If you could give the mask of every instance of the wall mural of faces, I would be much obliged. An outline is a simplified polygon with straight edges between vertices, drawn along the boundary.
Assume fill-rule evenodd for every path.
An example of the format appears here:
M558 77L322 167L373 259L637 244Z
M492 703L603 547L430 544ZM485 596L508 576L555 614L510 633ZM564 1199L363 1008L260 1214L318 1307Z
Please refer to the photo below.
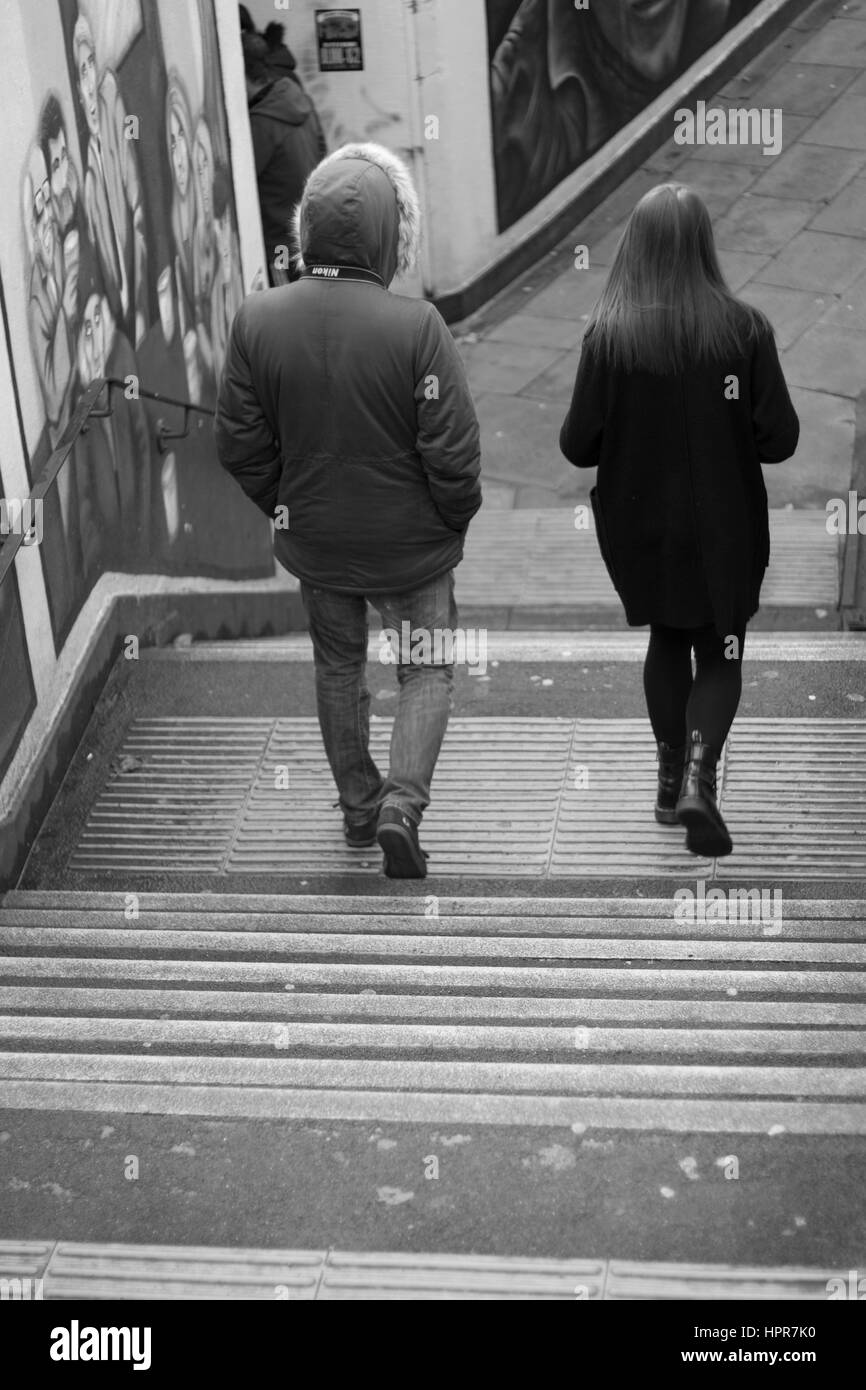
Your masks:
M757 0L595 0L580 10L569 0L487 0L491 106L499 231L511 226L658 96L681 73L757 4Z
M196 0L179 13L154 0L57 0L69 77L68 90L46 90L21 175L30 346L44 408L45 434L33 454L34 472L57 444L83 391L98 377L133 378L145 389L213 408L230 325L244 295L212 0ZM114 390L110 417L93 420L58 477L55 521L48 526L42 557L58 645L97 576L106 569L195 570L197 550L214 549L203 533L212 522L188 491L203 481L157 449L158 409L131 394ZM183 40L180 24L193 25L195 44Z

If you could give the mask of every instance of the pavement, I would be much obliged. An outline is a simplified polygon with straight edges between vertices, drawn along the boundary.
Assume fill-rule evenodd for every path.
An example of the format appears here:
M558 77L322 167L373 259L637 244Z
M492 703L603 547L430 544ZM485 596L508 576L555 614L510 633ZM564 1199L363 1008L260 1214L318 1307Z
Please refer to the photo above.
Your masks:
M570 468L558 451L558 433L570 400L585 322L606 278L622 228L637 198L657 183L672 179L688 183L704 196L712 217L722 264L733 291L765 310L776 329L782 363L803 430L795 458L764 471L771 508L824 509L829 497L846 496L852 477L856 401L866 382L866 0L852 0L832 8L816 3L707 103L777 109L783 111L783 148L777 156L765 156L760 147L663 145L547 257L456 330L476 398L481 425L485 509L572 508L587 499L595 475ZM574 247L588 246L589 268L576 270Z
M568 1280L599 1297L764 1297L826 1297L827 1272L847 1275L866 1249L860 1182L866 1137L863 994L866 736L866 638L836 632L849 549L820 526L827 500L858 486L856 424L866 353L866 0L830 7L820 0L713 100L784 110L784 152L770 161L759 149L662 147L550 256L457 331L482 418L485 513L470 530L463 612L490 627L489 669L457 672L455 709L426 821L432 877L411 886L384 880L375 854L347 851L316 727L308 641L185 645L117 664L14 892L0 902L0 1235L0 1270L46 1271L57 1296L179 1286L251 1286L267 1298L283 1277L313 1297L422 1296L569 1296ZM651 819L653 756L639 682L644 634L624 631L591 546L569 550L592 479L568 467L557 449L584 326L635 198L669 176L705 193L731 287L769 312L804 429L796 458L767 472L776 559L764 624L747 639L743 705L722 766L721 795L736 841L729 861L699 862ZM785 921L674 922L672 897L679 887L782 890ZM374 747L384 758L396 684L375 659L370 666ZM589 269L574 269L574 245L589 246ZM518 1264L467 1268L465 1256Z

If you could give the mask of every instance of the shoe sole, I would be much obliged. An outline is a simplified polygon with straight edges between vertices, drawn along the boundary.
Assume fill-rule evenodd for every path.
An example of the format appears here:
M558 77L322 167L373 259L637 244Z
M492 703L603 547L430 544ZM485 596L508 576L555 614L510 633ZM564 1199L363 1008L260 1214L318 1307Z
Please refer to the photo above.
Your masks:
M669 826L679 824L675 808L667 809L655 807L654 812L655 818L658 823Z
M677 821L687 829L686 846L692 853L705 857L719 858L729 855L732 851L732 841L724 825L720 825L708 812L703 802L687 801L678 804L676 812Z
M385 875L392 878L424 878L427 874L426 861L421 850L416 845L411 834L399 825L390 824L379 828L376 837L385 857Z

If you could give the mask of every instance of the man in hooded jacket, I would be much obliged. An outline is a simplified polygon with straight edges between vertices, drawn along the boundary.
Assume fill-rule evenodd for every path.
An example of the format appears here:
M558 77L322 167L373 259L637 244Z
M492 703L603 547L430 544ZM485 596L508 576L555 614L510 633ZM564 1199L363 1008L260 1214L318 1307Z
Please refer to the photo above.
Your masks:
M316 110L299 81L287 75L276 74L269 65L270 51L264 37L255 33L242 33L242 39L250 121L263 232L271 285L284 284L289 276L291 261L298 248L290 244L288 229L294 209L300 200L307 176L326 153L326 144Z
M395 274L407 272L416 257L420 225L417 196L405 165L382 146L356 143L335 151L312 172L293 221L302 256L298 282L247 298L234 320L219 393L216 426L217 456L251 499L275 522L275 554L283 566L299 578L314 649L318 714L326 752L338 788L347 842L359 848L379 841L390 877L425 877L427 865L417 835L452 703L453 647L435 637L457 630L452 571L462 557L466 528L481 503L479 428L462 361L446 325L432 303L388 292ZM366 600L381 613L384 629L413 639L410 651L402 639L395 654L400 691L391 740L388 776L383 777L369 753L369 694L364 681L368 636Z

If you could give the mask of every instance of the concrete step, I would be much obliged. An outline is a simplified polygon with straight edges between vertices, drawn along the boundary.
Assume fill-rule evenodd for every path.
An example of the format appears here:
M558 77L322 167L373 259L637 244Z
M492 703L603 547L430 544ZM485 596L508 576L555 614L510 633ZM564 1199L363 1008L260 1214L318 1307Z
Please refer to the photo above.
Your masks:
M866 1133L866 913L858 899L767 901L743 891L693 907L689 922L678 899L473 899L259 896L250 903L225 895L18 892L7 894L0 907L0 1078L7 1107L223 1116L458 1122L708 1132Z

